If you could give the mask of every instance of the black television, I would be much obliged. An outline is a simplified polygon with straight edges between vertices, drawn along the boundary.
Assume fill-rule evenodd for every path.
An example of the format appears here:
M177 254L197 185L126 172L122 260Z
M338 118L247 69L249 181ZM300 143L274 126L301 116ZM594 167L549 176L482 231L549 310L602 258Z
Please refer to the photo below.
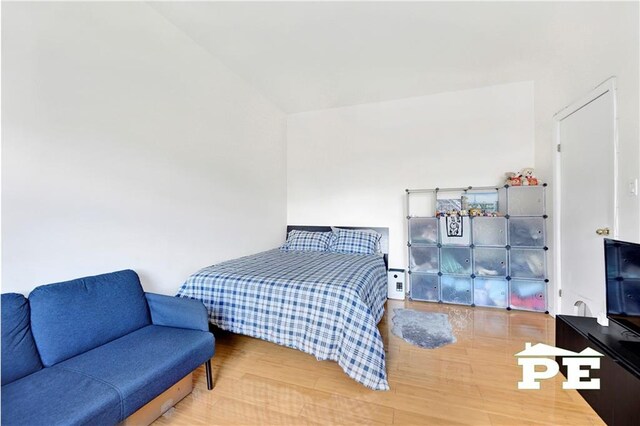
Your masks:
M610 239L604 239L605 255L607 314L609 319L639 335L640 335L640 244Z

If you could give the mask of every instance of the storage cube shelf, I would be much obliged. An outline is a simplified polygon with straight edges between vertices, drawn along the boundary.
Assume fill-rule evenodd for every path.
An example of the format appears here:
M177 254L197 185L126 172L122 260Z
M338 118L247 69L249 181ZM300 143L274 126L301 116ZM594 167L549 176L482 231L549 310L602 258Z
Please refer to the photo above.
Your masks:
M439 220L439 229L440 243L444 245L469 246L471 241L470 234L470 217L462 217L462 223L463 235L460 237L448 237L445 229L446 225L445 220Z
M507 277L507 252L506 248L487 248L477 247L474 251L474 274L481 276L496 276Z
M438 249L436 246L418 246L412 245L410 251L410 270L420 272L437 273L439 272Z
M538 186L530 186L508 187L507 190L507 213L511 216L543 216L545 213L545 185L540 185Z
M538 311L546 311L546 292L547 284L543 281L531 281L514 279L510 281L511 290L510 293L510 306L515 309Z
M508 294L508 281L503 278L486 278L478 277L474 279L474 303L479 306L494 307L500 307L505 308L509 305Z
M443 274L470 275L472 270L471 255L471 249L463 247L447 247L443 246L440 250L440 272Z
M423 198L430 193L433 198L431 204L437 206L440 201L446 199L439 190L407 190L407 203L409 271L409 297L414 300L545 312L547 308L547 261L545 195L546 184L536 186L471 189L473 188L447 189L447 193L468 195L466 201L491 204L485 194L495 191L495 210L502 216L462 216L462 236L447 236L447 225L445 217L428 217L411 215L410 198L414 192ZM472 191L483 192L481 197L475 196Z
M473 241L475 246L498 246L505 247L507 243L507 231L506 227L507 221L504 217L477 217L473 219Z
M409 237L412 244L438 244L438 219L434 217L430 217L428 218L414 218L409 224Z
M509 224L509 244L513 247L545 247L545 219L542 217L512 217L508 220Z
M510 271L509 273L512 278L539 279L545 279L546 275L546 254L544 249L524 249L512 248L510 251Z
M413 282L412 297L413 300L430 301L434 301L436 302L440 300L439 285L439 279L438 275L421 273L412 273L412 284Z
M442 301L446 303L470 305L473 301L472 292L472 279L469 277L464 277L448 275L441 275Z

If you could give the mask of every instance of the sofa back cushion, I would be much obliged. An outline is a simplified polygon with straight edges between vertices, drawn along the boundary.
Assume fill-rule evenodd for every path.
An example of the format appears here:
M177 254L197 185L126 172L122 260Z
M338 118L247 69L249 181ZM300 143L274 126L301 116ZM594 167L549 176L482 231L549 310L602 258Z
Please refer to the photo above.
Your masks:
M144 293L137 274L130 270L122 271L37 287L29 296L31 308L31 323L33 334L43 365L48 367L104 344L150 324L150 317Z
M43 368L32 334L30 326L30 316L29 303L23 295L14 293L1 294L1 382L2 386L35 372Z

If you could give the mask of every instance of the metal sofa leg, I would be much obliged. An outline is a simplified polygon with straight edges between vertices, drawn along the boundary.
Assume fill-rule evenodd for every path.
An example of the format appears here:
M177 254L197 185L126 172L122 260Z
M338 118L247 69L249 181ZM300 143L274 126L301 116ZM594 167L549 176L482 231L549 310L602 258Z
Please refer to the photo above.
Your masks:
M213 388L213 381L212 376L211 361L207 360L205 364L206 371L207 385L208 390L212 390Z

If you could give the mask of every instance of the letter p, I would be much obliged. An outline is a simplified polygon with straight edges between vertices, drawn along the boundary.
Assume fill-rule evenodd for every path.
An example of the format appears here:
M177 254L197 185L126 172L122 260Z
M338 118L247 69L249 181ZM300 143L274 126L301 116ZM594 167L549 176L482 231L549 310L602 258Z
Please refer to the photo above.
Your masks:
M537 380L548 379L554 377L559 371L559 367L556 361L548 358L518 358L518 364L523 368L523 380L518 383L518 389L540 389L540 384ZM543 366L547 368L542 371L536 371L535 366Z

